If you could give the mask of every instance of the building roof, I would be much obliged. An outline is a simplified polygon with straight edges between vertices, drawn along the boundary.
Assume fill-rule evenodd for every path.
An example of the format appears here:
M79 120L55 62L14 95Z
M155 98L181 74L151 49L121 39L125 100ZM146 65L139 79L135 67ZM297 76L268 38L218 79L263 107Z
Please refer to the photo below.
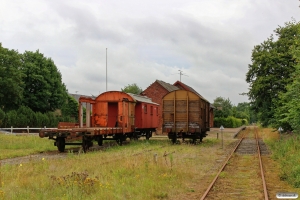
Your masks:
M129 95L134 99L139 102L143 102L153 104L158 105L160 105L152 101L152 99L146 96L138 95L139 94L126 93Z
M165 82L160 80L156 80L157 84L158 83L168 91L171 92L177 90L178 90L181 89L176 86Z

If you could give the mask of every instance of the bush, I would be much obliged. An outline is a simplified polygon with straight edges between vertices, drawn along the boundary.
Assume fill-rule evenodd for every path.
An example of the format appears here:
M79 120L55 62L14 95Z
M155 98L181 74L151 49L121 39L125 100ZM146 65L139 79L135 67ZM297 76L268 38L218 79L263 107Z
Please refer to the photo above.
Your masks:
M16 110L12 110L6 113L0 109L0 126L3 127L10 127L12 126L16 128L18 127L20 128L24 128L28 126L31 127L36 127L41 128L45 126L48 127L57 127L59 122L76 122L74 118L75 117L65 116L59 116L52 112L43 113L39 112L34 112L29 108L25 106L21 106L16 112Z
M248 123L249 122L245 119L239 119L232 116L230 116L226 118L218 118L218 117L214 119L214 127L220 127L222 125L227 128L235 128L239 127L243 125L247 125Z
M8 112L7 112L5 116L4 123L4 127L8 127L12 126L16 127L17 123L17 111L13 110L12 110Z
M5 118L5 113L0 107L0 128L3 123Z

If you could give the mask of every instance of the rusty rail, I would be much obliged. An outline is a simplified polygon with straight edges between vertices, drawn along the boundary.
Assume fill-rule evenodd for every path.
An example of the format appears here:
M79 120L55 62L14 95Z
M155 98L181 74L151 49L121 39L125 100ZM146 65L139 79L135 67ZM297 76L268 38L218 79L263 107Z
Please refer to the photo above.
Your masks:
M236 150L240 144L241 142L244 138L244 137L241 139L240 140L231 153L228 157L226 161L224 163L220 170L219 170L217 174L210 185L209 186L201 198L201 200L204 200L205 198L208 194L211 189L218 178L220 174L223 170L227 164L229 160L232 156L233 154Z
M268 200L269 199L268 196L267 190L266 183L263 170L263 166L261 156L259 144L257 130L255 127L255 135L257 147L258 154L260 166L262 180L264 192L264 196L265 200Z
M245 137L246 136L243 136L233 150L226 160L221 168L203 195L202 194L201 200L204 200L207 196L210 191L217 180L220 174L223 170L232 156L234 152L235 152L242 141ZM266 182L264 176L262 161L261 156L260 150L257 133L257 129L255 129L255 136L257 147L258 154L260 166L261 175L263 184L264 194L264 199L267 200L268 200L268 195L267 191Z

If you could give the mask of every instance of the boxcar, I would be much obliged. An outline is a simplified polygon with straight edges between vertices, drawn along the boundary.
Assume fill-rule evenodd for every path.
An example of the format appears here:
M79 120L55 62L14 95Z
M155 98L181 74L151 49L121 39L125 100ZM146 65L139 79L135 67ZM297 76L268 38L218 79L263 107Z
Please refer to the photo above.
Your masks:
M65 148L65 145L82 145L84 152L93 145L92 141L96 140L100 146L103 144L103 140L116 140L121 146L122 143L127 137L136 139L144 135L148 139L152 136L152 132L156 130L158 122L158 119L156 114L159 105L151 101L151 99L143 96L116 91L109 91L101 94L93 100L93 98L81 97L79 99L79 124L63 123L59 124L58 129L50 130L41 130L39 135L42 137L48 137L51 139L55 140L55 144L58 148L59 151L63 152ZM66 139L70 139L80 137L82 138L82 143L66 143ZM86 110L86 116L85 121L83 115L83 104L85 104Z
M206 132L210 130L210 103L202 97L192 92L184 90L177 90L166 94L163 98L162 109L163 127L163 131L167 133L169 138L174 144L177 140L177 138L182 138L183 142L187 138L192 139L193 144L199 139L202 143L202 139L207 136Z
M135 101L136 102L135 109L135 131L130 135L131 139L132 137L136 139L139 137L144 136L148 139L152 136L152 133L156 131L156 129L158 126L158 108L159 104L152 102L151 98L144 96L133 94L128 93Z

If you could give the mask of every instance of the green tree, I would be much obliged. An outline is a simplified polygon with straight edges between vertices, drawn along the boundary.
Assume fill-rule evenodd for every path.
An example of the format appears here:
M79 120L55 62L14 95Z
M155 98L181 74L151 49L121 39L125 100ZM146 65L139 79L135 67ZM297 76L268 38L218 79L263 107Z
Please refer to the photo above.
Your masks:
M243 103L238 103L238 105L236 107L236 115L233 116L240 119L244 119L248 120L251 124L251 122L256 122L257 119L256 118L255 113L251 110L250 105L250 103L246 102L241 102Z
M131 84L128 84L128 86L125 86L123 90L121 87L121 91L127 93L139 94L143 91L142 88L141 88L135 83Z
M295 66L296 62L290 47L295 44L295 36L300 34L299 29L300 24L293 21L291 22L286 22L284 28L280 26L274 31L278 39L275 41L273 35L265 41L259 45L255 46L252 52L252 64L250 64L246 76L246 80L250 87L248 94L251 103L251 107L257 114L258 119L264 127L275 123L274 113L278 104L279 96L280 92L286 93L286 85L292 82L291 74L295 71Z
M44 113L49 111L53 111L57 109L62 107L65 102L67 98L67 91L65 86L62 82L61 75L54 63L50 58L47 58L37 50L36 52L26 51L22 56L23 65L22 66L22 71L24 75L23 81L25 82L23 97L23 105L30 107L34 112L40 112Z
M22 66L20 54L17 51L13 50L9 50L5 48L3 48L1 42L0 44L0 89L1 87L0 94L0 108L5 111L8 111L13 109L17 109L20 105L22 100L23 88L22 74L20 70L21 64Z
M0 107L0 127L1 127L4 121L5 117L5 113Z
M73 120L77 121L78 119L78 103L75 98L69 95L68 94L68 99L67 101L62 108L62 115L64 116L68 116L72 118Z
M217 97L214 101L213 105L215 108L214 112L214 116L220 118L227 118L229 116L233 116L233 109L232 111L233 106L230 100L222 97Z
M293 130L296 132L300 133L300 98L299 100L300 92L300 34L296 35L295 36L296 40L295 45L291 46L292 51L295 59L296 64L295 69L291 76L292 82L290 83L286 86L286 92L283 92L279 93L279 100L277 103L277 107L275 111L275 116L276 122L275 124L276 128L280 126L285 130ZM299 28L299 34L300 32L300 26Z

